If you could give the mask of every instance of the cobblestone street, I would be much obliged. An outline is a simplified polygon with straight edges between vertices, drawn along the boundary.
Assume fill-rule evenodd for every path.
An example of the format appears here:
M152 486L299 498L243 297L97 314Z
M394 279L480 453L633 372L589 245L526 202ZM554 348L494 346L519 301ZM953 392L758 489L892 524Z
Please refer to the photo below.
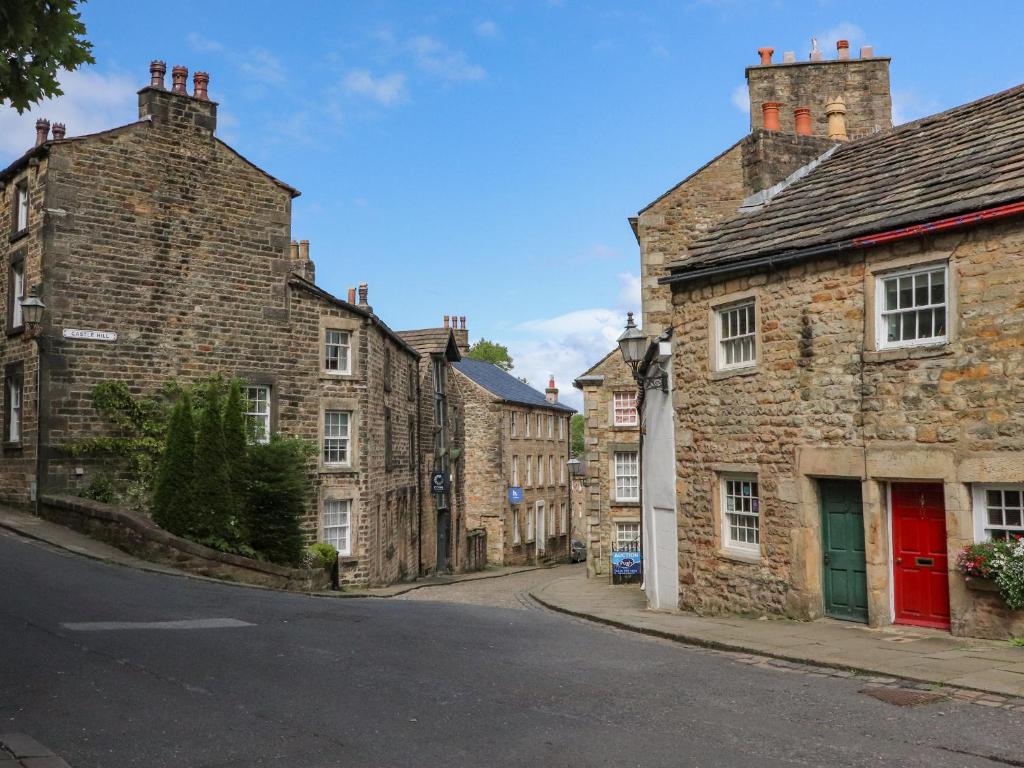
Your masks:
M482 579L441 586L420 588L394 598L396 600L429 601L528 610L546 610L530 597L529 592L544 584L557 579L583 572L586 566L582 564L573 564L540 569L497 578Z

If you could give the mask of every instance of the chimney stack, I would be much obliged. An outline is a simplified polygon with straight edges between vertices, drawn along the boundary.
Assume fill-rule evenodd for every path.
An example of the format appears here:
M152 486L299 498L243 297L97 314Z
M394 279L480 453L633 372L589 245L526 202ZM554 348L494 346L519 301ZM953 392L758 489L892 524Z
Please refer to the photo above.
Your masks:
M449 319L450 321L449 314L448 316L447 314L443 316L443 326L445 329L449 329Z
M359 305L360 306L368 307L368 286L366 282L361 282L358 287ZM308 250L308 241L302 241L305 242ZM300 242L300 254L301 252L302 242Z
M869 45L861 46L860 53L860 58L864 59L873 58L873 46Z
M36 120L36 133L35 146L39 146L47 141L50 128L50 123L47 119L41 118Z
M290 260L293 262L297 262L299 257L299 251L298 242L294 240L290 241Z
M356 302L356 288L351 286L348 290L348 303L354 305Z
M822 53L819 49L817 39L812 37L812 45L810 55L809 57L812 62L822 61L823 57Z
M52 126L52 135L53 139L57 141L65 139L66 128L63 123L54 123Z
M796 55L794 51L786 51L783 55L783 63L788 64L796 62Z
M153 60L150 65L151 82L149 87L164 90L165 86L166 62L159 60Z
M837 43L838 60L849 60L850 56L849 45L849 40L838 40Z
M188 73L188 69L182 65L177 65L172 68L172 92L178 94L187 95L186 84Z
M795 132L800 135L809 136L813 133L812 127L811 112L810 107L798 107L794 109L794 116Z
M558 403L558 390L555 385L555 380L553 376L550 376L548 386L545 390L545 398L548 403Z
M302 262L307 262L310 260L309 251L309 240L301 240L298 244L298 259Z
M779 112L781 102L765 102L762 104L763 122L763 126L766 130L775 131L780 131Z
M197 71L193 76L194 89L193 96L197 99L206 101L209 100L208 94L209 74L205 72Z
M460 316L460 326L462 330L466 330L466 317L464 316Z
M826 112L828 127L828 137L833 140L840 141L846 141L848 137L846 130L846 125L845 116L847 111L845 103L841 96L839 96L829 101L826 107Z
M774 52L774 48L768 47L762 47L757 50L760 57L760 64L763 66L772 65L772 57Z

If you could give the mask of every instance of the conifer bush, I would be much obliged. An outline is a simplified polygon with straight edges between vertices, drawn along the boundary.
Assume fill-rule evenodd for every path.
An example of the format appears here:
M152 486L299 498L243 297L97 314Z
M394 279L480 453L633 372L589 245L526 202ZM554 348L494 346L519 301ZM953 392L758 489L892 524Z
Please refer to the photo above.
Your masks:
M249 445L249 483L244 526L249 535L249 544L272 562L297 566L302 564L304 555L302 534L299 523L304 511L310 488L307 472L308 461L314 450L308 442L298 439L273 436L269 443Z
M232 490L225 441L223 415L222 384L215 380L206 384L196 435L195 464L197 469L195 483L195 503L199 518L199 527L196 532L201 542L211 541L220 549L237 542L235 513L238 508Z
M153 492L152 512L154 521L163 528L177 535L192 537L196 535L198 526L195 502L195 429L193 419L193 408L189 394L184 392L173 409L167 432L167 443L156 474Z

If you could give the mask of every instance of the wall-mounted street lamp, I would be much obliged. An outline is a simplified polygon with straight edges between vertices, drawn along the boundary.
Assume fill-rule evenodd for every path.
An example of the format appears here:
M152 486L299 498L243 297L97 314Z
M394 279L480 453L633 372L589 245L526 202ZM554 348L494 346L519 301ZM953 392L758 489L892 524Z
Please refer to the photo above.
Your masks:
M23 299L21 303L23 319L25 323L30 329L34 329L41 323L45 309L45 305L38 296L34 288L27 297Z
M659 360L652 361L650 370L654 375L642 375L639 371L639 367L645 360L649 344L648 339L636 325L633 318L633 312L628 312L626 328L618 339L618 344L624 360L630 368L637 386L642 390L650 390L659 389L663 392L668 393L668 377Z

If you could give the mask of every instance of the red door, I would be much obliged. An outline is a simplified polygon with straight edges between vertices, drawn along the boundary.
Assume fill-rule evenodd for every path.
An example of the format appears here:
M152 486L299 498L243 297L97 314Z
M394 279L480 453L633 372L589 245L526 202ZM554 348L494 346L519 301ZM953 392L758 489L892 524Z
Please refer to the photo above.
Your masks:
M947 548L943 488L941 484L900 484L891 485L895 621L899 623L941 628L950 628L950 615Z

